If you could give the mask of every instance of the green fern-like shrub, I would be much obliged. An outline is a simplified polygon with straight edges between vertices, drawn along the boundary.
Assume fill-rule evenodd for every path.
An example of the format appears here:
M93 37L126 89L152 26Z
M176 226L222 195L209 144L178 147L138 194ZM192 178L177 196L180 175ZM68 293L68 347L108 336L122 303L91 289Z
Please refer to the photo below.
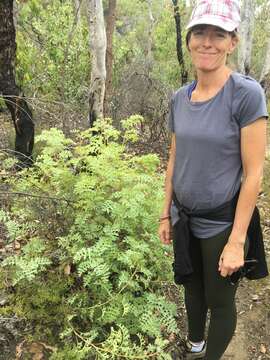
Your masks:
M112 126L110 120L97 121L95 127L87 131L74 133L74 140L68 139L57 129L46 130L36 139L41 149L34 166L18 173L15 178L6 180L10 190L21 197L14 197L8 211L0 213L0 220L7 224L9 241L18 241L22 247L3 261L2 270L6 285L12 287L10 298L13 312L33 324L32 338L45 340L58 348L51 356L52 360L67 359L171 359L166 350L170 334L178 332L175 320L176 306L165 298L162 289L162 282L172 282L171 263L171 249L161 244L157 234L157 221L163 197L163 177L158 174L159 160L155 154L135 156L129 144L139 139L135 128L142 119L137 115L122 122L123 128L122 134Z

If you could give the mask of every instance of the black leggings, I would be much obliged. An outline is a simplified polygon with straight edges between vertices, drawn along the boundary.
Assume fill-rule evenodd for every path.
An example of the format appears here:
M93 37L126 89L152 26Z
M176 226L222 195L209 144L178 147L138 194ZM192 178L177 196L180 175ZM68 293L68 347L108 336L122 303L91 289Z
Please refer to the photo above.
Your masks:
M190 251L191 249L191 258L194 272L189 283L185 285L185 303L187 312L189 335L189 340L196 342L201 342L204 338L207 310L210 309L210 321L207 340L207 348L205 360L219 360L226 349L232 337L236 327L237 315L235 301L235 296L237 285L231 285L228 277L223 278L218 270L218 262L221 254L231 232L232 226L224 231L210 238L202 239L191 236ZM248 249L248 238L245 244L245 256Z

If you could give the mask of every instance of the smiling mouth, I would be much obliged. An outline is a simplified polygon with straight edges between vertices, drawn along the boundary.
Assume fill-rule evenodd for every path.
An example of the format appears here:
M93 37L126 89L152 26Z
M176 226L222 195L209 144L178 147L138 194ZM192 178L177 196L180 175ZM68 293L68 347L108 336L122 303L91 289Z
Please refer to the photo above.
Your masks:
M199 52L200 55L216 55L216 53L205 53Z

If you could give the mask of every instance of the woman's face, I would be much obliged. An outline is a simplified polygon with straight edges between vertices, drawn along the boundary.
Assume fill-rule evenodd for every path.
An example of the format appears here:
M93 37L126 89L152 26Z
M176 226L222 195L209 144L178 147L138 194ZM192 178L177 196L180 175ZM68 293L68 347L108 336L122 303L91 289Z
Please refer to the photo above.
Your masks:
M215 70L225 65L227 59L227 55L232 53L236 46L237 46L238 38L234 36L222 29L218 27L210 25L198 25L192 30L191 35L188 46L191 56L193 65L195 66L196 70L200 70L206 72Z

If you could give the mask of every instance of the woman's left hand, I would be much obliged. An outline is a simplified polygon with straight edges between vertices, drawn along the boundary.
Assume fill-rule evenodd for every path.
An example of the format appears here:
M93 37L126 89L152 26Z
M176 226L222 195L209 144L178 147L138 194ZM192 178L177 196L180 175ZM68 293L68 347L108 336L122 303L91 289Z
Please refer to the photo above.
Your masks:
M221 256L220 256L218 272L219 270L222 277L230 276L230 275L244 265L244 242L230 241L230 237L222 252Z

